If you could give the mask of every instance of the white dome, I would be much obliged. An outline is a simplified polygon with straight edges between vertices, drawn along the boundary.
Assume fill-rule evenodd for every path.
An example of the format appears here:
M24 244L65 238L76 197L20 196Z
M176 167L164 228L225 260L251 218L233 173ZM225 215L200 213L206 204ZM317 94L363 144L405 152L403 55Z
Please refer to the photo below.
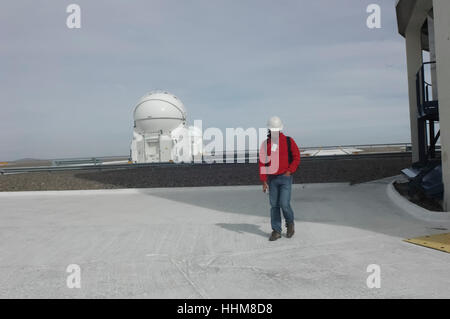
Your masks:
M167 92L150 92L150 93L141 98L134 109L134 118L136 130L141 133L156 133L158 132L169 133L180 125L185 123L186 119L186 111L182 102L175 96Z

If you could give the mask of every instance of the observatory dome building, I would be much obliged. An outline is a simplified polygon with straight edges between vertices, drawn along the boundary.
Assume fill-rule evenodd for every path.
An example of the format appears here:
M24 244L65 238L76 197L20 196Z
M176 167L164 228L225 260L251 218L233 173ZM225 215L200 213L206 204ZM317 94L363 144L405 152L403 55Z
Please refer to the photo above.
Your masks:
M197 130L186 125L186 110L183 104L175 95L165 92L153 91L142 97L135 106L133 114L134 122L133 138L131 144L131 158L133 163L166 162L188 162L192 161L193 156L202 152L202 143L199 139Z

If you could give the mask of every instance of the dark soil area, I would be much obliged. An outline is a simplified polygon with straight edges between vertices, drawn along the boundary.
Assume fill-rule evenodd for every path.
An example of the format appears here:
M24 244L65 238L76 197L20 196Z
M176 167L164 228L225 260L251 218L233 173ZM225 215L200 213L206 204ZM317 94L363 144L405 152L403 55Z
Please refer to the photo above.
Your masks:
M427 198L424 194L420 193L415 194L414 196L410 196L408 193L408 182L402 183L395 182L394 185L395 189L403 196L413 203L426 209L431 211L435 211L442 212L443 210L442 200Z
M208 164L179 166L133 167L122 169L102 169L25 173L5 175L0 175L0 191L62 190L89 189L134 188L172 187L213 186L238 185L259 185L258 166L255 162L251 164ZM339 182L360 183L400 174L400 170L411 165L411 157L410 153L387 155L383 157L378 156L373 158L356 156L340 158L339 157L323 159L319 158L303 158L299 168L294 177L294 183L314 183Z

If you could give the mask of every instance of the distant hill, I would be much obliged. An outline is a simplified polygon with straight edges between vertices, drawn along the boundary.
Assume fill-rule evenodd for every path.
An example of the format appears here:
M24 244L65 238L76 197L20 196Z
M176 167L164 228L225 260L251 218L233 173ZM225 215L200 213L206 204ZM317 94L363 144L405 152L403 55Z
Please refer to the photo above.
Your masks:
M4 161L8 163L7 164L2 166L11 167L22 167L41 166L50 166L51 164L51 160L40 159L30 158L22 158L12 161Z
M43 159L27 158L21 158L23 159L19 159L12 161L16 163L29 162L34 162L47 161L49 160Z

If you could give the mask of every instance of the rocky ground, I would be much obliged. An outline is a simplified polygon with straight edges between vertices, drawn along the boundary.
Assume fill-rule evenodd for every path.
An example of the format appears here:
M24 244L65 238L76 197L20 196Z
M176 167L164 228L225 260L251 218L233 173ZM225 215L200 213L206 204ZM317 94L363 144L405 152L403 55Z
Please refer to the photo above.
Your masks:
M250 164L209 164L180 166L138 167L123 169L82 170L47 172L40 172L0 175L0 191L62 190L89 189L140 188L165 187L218 186L235 185L252 185L259 184L258 169L257 163ZM340 182L361 183L399 174L400 170L411 165L411 155L407 153L372 157L361 157L355 156L349 157L319 158L303 158L299 169L294 176L294 183L319 183Z
M394 185L395 188L399 193L410 201L428 210L435 211L443 211L443 205L442 200L430 198L428 198L422 193L417 193L411 196L408 191L409 187L407 182L398 183L400 182L395 182Z

